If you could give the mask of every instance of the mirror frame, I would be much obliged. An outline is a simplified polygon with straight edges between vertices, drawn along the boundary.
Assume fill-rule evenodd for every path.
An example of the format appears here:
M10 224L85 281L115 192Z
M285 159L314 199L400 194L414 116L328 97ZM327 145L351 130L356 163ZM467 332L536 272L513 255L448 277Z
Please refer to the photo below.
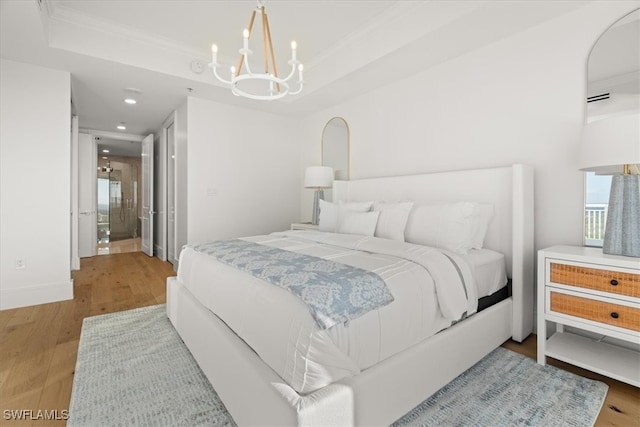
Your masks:
M349 126L347 122L344 118L339 116L336 116L329 119L326 123L323 129L321 136L321 164L324 166L331 166L325 164L324 154L325 144L325 134L328 127L334 120L342 121L345 127L346 131L346 180L350 180L350 130Z

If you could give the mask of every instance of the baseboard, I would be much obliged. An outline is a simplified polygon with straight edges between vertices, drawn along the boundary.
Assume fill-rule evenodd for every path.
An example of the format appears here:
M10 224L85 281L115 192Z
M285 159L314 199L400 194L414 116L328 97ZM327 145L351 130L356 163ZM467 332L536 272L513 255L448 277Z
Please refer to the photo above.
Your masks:
M25 286L17 288L5 289L0 289L0 310L10 309L73 299L73 279L70 279L69 281L39 285Z
M72 257L71 262L71 270L80 270L81 265L80 264L80 257L78 256L76 257Z

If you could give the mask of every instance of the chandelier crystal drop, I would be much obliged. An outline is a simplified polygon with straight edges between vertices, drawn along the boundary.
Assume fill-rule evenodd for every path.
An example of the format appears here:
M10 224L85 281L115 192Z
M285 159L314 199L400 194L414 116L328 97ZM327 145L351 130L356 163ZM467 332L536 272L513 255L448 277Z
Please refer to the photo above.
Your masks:
M303 87L303 66L297 58L297 45L295 41L291 41L291 58L287 63L292 67L289 73L284 79L278 76L268 19L262 0L258 0L256 9L252 13L249 25L243 32L243 47L239 50L240 56L237 67L230 66L230 79L225 79L217 72L220 65L217 61L218 48L216 44L211 45L212 55L212 61L209 65L213 70L214 76L220 81L231 88L232 94L256 100L274 100L282 98L287 95L294 95L300 93ZM252 33L254 22L258 14L262 25L262 45L264 64L264 73L252 72L249 62L250 56L253 52L249 48L249 40ZM297 72L296 90L292 90L290 81Z

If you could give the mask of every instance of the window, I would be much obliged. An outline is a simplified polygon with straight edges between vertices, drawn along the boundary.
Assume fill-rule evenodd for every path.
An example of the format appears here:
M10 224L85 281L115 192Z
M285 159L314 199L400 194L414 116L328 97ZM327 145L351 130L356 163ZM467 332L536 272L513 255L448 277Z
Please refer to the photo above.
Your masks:
M611 182L611 175L598 175L593 172L586 172L585 188L584 245L591 246L602 247L606 223L607 212Z

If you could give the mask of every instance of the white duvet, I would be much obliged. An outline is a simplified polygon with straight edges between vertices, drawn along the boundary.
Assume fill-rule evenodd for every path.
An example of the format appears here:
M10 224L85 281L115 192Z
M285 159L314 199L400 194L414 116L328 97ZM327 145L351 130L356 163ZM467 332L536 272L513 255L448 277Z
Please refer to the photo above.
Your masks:
M354 375L430 336L477 310L477 297L471 270L462 258L453 253L423 246L378 238L310 231L292 231L242 239L249 241L331 260L374 272L384 279L394 298L393 302L349 322L323 330L318 326L304 303L285 289L270 284L218 261L213 257L185 247L180 256L178 278L201 303L217 315L239 336L286 382L299 393L306 394L347 376Z

